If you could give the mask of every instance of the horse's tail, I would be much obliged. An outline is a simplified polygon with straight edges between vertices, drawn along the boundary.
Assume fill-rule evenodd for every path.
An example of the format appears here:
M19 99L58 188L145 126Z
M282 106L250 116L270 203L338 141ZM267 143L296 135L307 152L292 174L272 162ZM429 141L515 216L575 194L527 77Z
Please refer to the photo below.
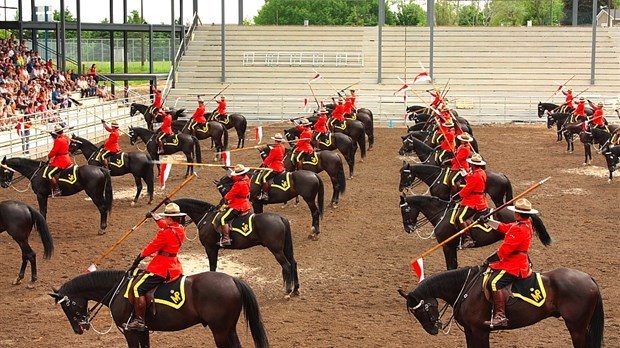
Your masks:
M322 179L317 175L316 177L317 177L319 182L318 193L318 207L321 218L323 216L324 204L324 184Z
M240 127L237 131L238 137L241 139L245 140L245 135L247 128L247 120L244 118L242 118Z
M297 272L295 265L293 244L291 228L290 223L288 219L284 217L280 217L282 221L285 226L284 247L284 254L287 259L293 268L292 270L294 274Z
M337 181L339 185L340 190L339 191L342 195L346 190L346 178L344 169L344 165L341 161L339 166L338 171L336 175L337 177Z
M505 198L504 202L507 202L513 199L513 190L511 182L509 178L505 175L504 176L506 180L505 189Z
M149 200L153 198L154 190L154 164L152 160L149 155L146 155L147 159L147 163L142 170L146 172L143 173L143 177L146 183L147 187L147 192L149 196Z
M358 139L357 141L359 148L360 146L361 153L361 157L364 158L366 157L366 135L364 130L361 135Z
M194 149L196 161L197 163L201 163L201 152L200 143L198 139L194 136L192 136L192 139L194 143Z
M111 176L110 171L104 168L101 168L101 170L104 175L105 180L104 185L104 202L105 208L108 213L108 215L111 215L113 198L113 193L112 189Z
M240 279L232 278L241 295L242 303L247 326L249 326L255 347L261 348L265 348L269 347L268 337L261 317L260 311L256 297L253 291L247 283Z
M586 335L586 343L587 347L602 347L604 339L604 312L602 296L601 296L600 287L598 290L598 300L594 311L591 319L589 325ZM598 285L592 277L592 279L598 288Z
M50 232L49 227L45 219L41 213L28 205L28 208L31 214L31 217L38 232L42 241L44 248L44 258L47 259L51 258L54 250L53 240Z
M225 126L222 125L223 131L223 142L224 150L228 148L229 142L229 135L228 131Z
M543 245L547 246L551 245L552 241L551 237L546 229L546 228L541 218L537 215L531 215L532 224L540 240L543 244Z

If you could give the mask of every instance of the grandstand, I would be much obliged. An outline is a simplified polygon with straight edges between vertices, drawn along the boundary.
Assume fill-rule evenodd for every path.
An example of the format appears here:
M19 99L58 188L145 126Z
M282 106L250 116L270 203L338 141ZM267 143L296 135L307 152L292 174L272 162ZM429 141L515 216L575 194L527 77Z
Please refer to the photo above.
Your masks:
M171 91L168 100L177 100L181 107L195 108L195 94L212 95L228 83L229 112L241 112L251 120L278 119L304 112L304 98L312 99L307 82L314 74L312 69L318 70L324 79L313 84L319 99L324 100L335 94L333 86L340 89L359 80L359 105L372 109L380 123L385 124L389 119L402 120L404 98L391 96L401 85L397 77L410 79L421 70L418 62L429 67L429 29L425 27L383 27L382 83L377 83L377 27L245 26L227 25L226 30L226 83L221 83L220 26L199 26L179 66L176 88ZM620 76L620 30L616 28L598 28L596 58L596 85L590 86L591 43L592 32L590 27L437 27L434 32L434 77L437 84L442 86L449 80L449 96L454 107L462 108L459 112L475 122L536 121L536 104L549 98L558 85L575 75L570 84L576 93L589 88L585 95L594 100L602 99L609 103L617 98ZM414 89L428 100L425 90L430 85L416 85ZM420 100L410 94L408 104L421 104ZM564 99L557 95L553 101L560 102Z

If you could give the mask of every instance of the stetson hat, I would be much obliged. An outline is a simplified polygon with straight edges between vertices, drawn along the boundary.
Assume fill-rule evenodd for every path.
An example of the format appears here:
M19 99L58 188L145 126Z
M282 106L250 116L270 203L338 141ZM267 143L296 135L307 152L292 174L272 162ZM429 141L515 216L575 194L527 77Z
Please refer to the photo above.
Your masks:
M179 206L175 203L170 203L165 206L164 212L159 215L164 216L179 217L184 216L187 214L181 212Z
M450 120L446 121L443 124L444 127L448 127L449 128L454 127L454 123Z
M329 112L325 109L327 108L322 107L318 110L318 114L326 114Z
M478 166L482 166L486 165L486 163L479 154L474 154L472 157L467 159L466 161L471 164Z
M458 139L465 142L471 142L473 141L473 137L471 136L466 132L463 133L457 136L457 140Z
M579 102L585 102L585 98L584 97L580 97L579 100Z
M115 128L119 128L119 125L117 121L112 121L111 123L111 127Z
M220 99L226 99L226 96L222 95L221 94Z
M276 133L273 138L272 136L271 139L276 141L280 142L284 141L284 139L281 133Z
M507 207L509 210L523 214L537 214L538 212L537 210L533 209L531 204L530 201L525 198L520 198L522 199L518 199L515 203L514 206L511 206Z
M598 102L598 104L596 104L600 107L603 107L604 105L604 103L602 102Z
M249 168L248 168L241 164L237 164L234 168L232 173L229 175L236 176L237 176L245 174L251 169Z
M54 128L54 133L59 134L63 133L64 129L61 125L57 124Z
M301 120L300 118L300 125L305 126L309 126L311 125L310 121L306 118L302 118Z

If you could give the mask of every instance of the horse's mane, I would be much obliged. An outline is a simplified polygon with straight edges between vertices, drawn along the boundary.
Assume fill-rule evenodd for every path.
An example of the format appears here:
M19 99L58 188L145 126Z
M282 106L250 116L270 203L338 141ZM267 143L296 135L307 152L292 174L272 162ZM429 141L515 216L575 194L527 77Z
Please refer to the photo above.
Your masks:
M81 275L69 281L62 285L58 292L64 294L75 294L97 288L107 288L113 286L118 283L118 282L125 272L116 270L104 270L102 271L97 271Z
M34 160L28 158L22 157L16 157L8 159L7 160L7 164L8 162L9 161L14 160L18 161L19 164L22 164L28 166L30 165L35 166L40 164L43 163L42 161Z
M436 294L446 289L461 288L464 284L468 276L470 270L478 266L470 267L469 266L453 270L450 270L436 274L424 279L412 292L412 295L417 299L422 299L432 297L437 298Z
M197 212L203 213L206 211L216 208L214 205L208 202L190 198L180 198L182 199L177 199L171 202L179 204L182 210L187 209Z
M431 204L436 203L444 203L448 206L450 202L439 198L435 196L425 195L411 195L405 197L406 202L409 203L415 199L418 198L426 198L430 200Z

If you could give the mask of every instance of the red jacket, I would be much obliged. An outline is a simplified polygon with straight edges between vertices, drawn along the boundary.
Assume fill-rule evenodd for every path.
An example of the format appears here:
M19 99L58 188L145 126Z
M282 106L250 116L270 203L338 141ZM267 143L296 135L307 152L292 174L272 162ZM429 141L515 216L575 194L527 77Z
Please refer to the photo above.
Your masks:
M604 113L602 108L598 108L598 106L595 110L595 111L592 118L592 123L595 125L604 126L605 122L604 117Z
M463 169L469 172L469 162L466 161L471 154L471 147L469 143L462 143L456 150L455 157L451 159L452 165L451 170L456 171L460 171L458 170Z
M572 92L564 92L563 90L563 94L567 97L565 99L565 103L568 107L573 108L573 100L574 98Z
M168 224L164 219L160 219L156 222L160 228L155 237L141 252L141 257L146 257L151 255L157 253L147 266L146 271L168 279L175 279L183 273L182 265L176 256L184 241L186 236L184 226L177 223ZM164 252L175 256L164 256L158 252Z
M198 107L192 116L193 120L197 123L201 123L202 124L206 123L206 119L204 115L206 110L204 105Z
M315 123L313 128L315 132L324 134L328 133L327 122L327 117L325 114L321 114Z
M345 108L344 104L337 104L332 112L332 116L333 118L343 122L345 121L344 112L345 112Z
M504 240L497 252L497 254L501 260L490 264L490 268L497 270L503 270L512 275L523 278L528 277L531 273L530 263L528 257L528 253L531 243L533 232L531 220L529 219L507 224L503 223L499 223L498 231L505 234Z
M441 147L442 150L453 152L454 151L455 143L455 132L453 127L444 127L440 125L439 130L440 134L444 135L444 137L440 147Z
M439 93L432 93L431 91L430 95L434 97L434 99L431 104L432 107L437 107L442 101Z
M70 167L73 163L69 155L69 151L70 139L67 135L61 134L56 137L54 141L53 147L47 156L50 160L49 165L63 169Z
M163 121L160 130L163 133L170 135L174 134L172 130L172 117L171 115L167 113L163 113Z
M346 100L344 104L344 113L347 114L351 114L353 110L353 104L351 99L350 98L346 98Z
M352 96L345 99L350 102L352 106L352 109L356 109L355 103L356 99L356 97Z
M285 149L284 145L280 143L276 143L271 149L268 156L263 160L263 166L273 169L274 172L280 173L284 172L285 168L283 161L285 154Z
M575 115L578 116L582 117L586 116L585 106L585 102L579 102L574 112Z
M226 114L226 100L217 101L216 99L216 101L218 105L217 110L218 114L222 115Z
M480 168L475 168L473 172L465 177L466 186L459 192L460 197L462 198L461 205L469 207L480 211L488 208L485 192L485 188L487 176L484 170Z
M162 92L158 90L156 90L154 91L155 95L154 104L153 102L154 107L161 108L163 105L162 96Z
M240 176L232 176L232 178L235 182L229 192L225 196L226 201L228 206L233 209L245 212L251 209L251 205L249 200L250 190L250 179L245 175Z
M114 128L110 127L106 124L104 124L104 128L109 132L110 132L109 138L107 140L104 145L104 149L111 152L115 152L116 153L121 152L120 146L118 142L119 141L120 131L118 128Z
M295 152L299 152L312 153L314 152L313 146L311 145L312 135L312 129L301 126L297 126L297 129L302 132L301 133L299 137L299 141L297 143L295 148Z

